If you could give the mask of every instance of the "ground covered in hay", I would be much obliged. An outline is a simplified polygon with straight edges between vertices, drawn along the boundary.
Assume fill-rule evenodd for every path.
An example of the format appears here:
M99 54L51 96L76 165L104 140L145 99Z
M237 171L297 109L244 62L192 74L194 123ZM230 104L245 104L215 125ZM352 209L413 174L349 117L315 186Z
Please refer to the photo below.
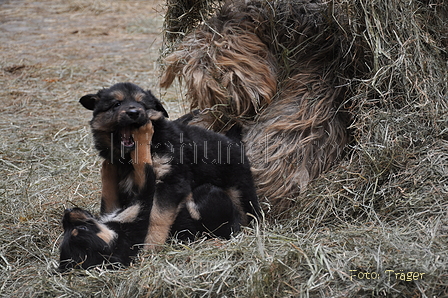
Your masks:
M445 1L411 1L398 5L398 1L342 1L353 18L352 26L366 26L362 37L369 41L373 59L372 76L359 84L351 112L357 116L352 128L355 140L342 163L315 181L297 198L288 214L279 218L266 211L266 220L228 241L201 241L188 245L170 243L158 254L143 253L130 268L114 271L99 268L88 271L74 271L65 275L57 274L58 246L62 231L60 221L65 207L79 206L98 213L100 191L99 160L93 148L88 123L91 115L76 102L82 95L121 81L131 81L154 91L163 101L173 118L186 110L181 102L181 87L163 91L158 88L158 59L162 46L163 2L153 1L54 0L46 1L17 0L0 2L0 129L2 133L0 151L0 297L429 297L448 297L448 110L447 19L440 19L448 5Z

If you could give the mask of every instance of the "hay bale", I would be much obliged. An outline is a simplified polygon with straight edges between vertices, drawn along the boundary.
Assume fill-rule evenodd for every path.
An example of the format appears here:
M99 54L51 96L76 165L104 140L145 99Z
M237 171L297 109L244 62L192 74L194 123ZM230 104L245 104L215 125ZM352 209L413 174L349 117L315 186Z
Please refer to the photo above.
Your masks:
M244 7L236 3L227 3L218 13L185 37L173 53L165 58L166 68L161 80L161 87L169 87L176 77L184 79L187 86L187 95L192 108L207 109L209 108L227 118L235 116L243 118L253 116L269 103L276 91L275 59L265 44L256 33L257 24L249 21L240 21L251 16ZM219 130L224 124L218 124L214 129ZM225 123L225 119L220 122Z
M327 198L340 196L341 185L322 178L306 191L306 185L335 164L348 151L342 168L334 170L344 177L334 177L336 181L350 182L348 188L363 192L376 192L382 183L390 183L390 178L409 174L409 163L419 158L417 152L441 145L446 139L447 87L447 9L443 1L411 1L406 3L390 1L333 1L284 0L268 1L229 2L210 19L206 19L178 45L178 49L168 56L168 73L172 76L163 83L168 86L176 75L187 83L187 96L193 108L208 108L221 111L220 119L233 118L245 122L248 128L245 138L261 197L266 197L277 215L295 205L300 209L327 219ZM254 73L263 72L276 79L275 96L265 97L260 105L243 111L231 107L235 98L241 98L238 87L234 90L222 84L221 78L234 70L223 69L215 57L206 62L204 69L199 65L210 50L220 46L216 40L231 34L222 30L228 23L247 34L255 35L267 48L262 56L255 54L257 61L265 60L265 67ZM214 94L208 97L195 91L201 87L201 79L203 84L214 82L223 93L221 102L214 101ZM213 75L204 80L204 76L192 75L184 70L193 65L204 73L214 66ZM206 31L211 37L196 48L192 40ZM341 199L334 205L336 209L348 201ZM189 84L192 77L199 78L195 84ZM190 54L195 51L197 61L193 61ZM260 92L253 92L256 98L263 98ZM349 150L344 146L352 139ZM245 86L244 78L237 86ZM343 197L351 197L350 190Z

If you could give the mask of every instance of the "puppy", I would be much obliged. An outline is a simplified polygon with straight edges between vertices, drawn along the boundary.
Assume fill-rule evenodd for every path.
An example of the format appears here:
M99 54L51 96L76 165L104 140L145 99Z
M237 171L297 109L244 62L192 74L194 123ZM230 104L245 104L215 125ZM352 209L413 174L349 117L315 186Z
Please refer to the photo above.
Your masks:
M60 261L58 271L65 272L71 269L88 269L98 265L105 264L107 268L113 269L122 265L129 266L142 247L146 237L148 229L152 198L155 184L155 176L153 171L149 166L146 173L145 188L132 204L128 207L103 216L97 219L89 212L80 208L66 209L62 220L64 231L63 239L60 249ZM222 190L211 185L203 185L193 190L193 197L198 199L195 203L194 219L190 214L191 210L185 204L181 209L171 229L171 236L182 241L192 241L201 236L229 238L234 231L239 229L238 212L233 206L233 204ZM222 212L216 212L217 208Z
M146 151L140 151L138 157L134 151L131 157L135 160L139 159L140 164L134 164L135 174L144 178L142 187L138 190L138 194L127 208L117 210L98 219L87 211L77 208L65 210L62 222L64 230L63 240L60 247L60 261L59 270L63 272L73 268L86 268L106 262L110 264L119 263L127 266L138 253L140 245L144 243L147 233L155 189L155 175L150 158ZM139 132L144 134L152 132L151 130L140 129ZM151 128L146 125L146 129Z
M95 146L100 156L104 158L102 166L102 191L101 214L109 213L128 205L131 199L136 196L141 183L139 177L135 175L131 153L135 150L136 146L132 131L148 123L147 111L160 111L167 118L167 113L160 102L149 91L145 91L129 83L119 83L108 89L101 90L96 94L89 94L82 97L79 102L86 108L93 111L93 117L90 123ZM151 142L149 135L141 138L140 145L144 146L144 142Z
M156 178L155 192L149 219L149 226L145 240L146 248L153 249L167 241L173 226L178 230L182 230L184 224L189 235L204 231L217 232L227 239L231 234L239 231L241 225L248 224L251 219L260 215L260 209L248 161L243 144L216 133L201 128L167 120L167 113L161 104L152 94L131 83L119 83L108 89L101 90L96 94L87 94L79 100L84 107L93 111L93 117L90 123L96 148L104 159L102 171L102 199L101 210L104 215L117 209L127 207L132 199L146 183L133 165L140 163L131 156L140 156L137 152L146 151L146 155L150 157ZM133 134L133 132L147 126L150 133L142 134ZM216 209L208 202L215 202ZM193 221L192 225L186 223Z

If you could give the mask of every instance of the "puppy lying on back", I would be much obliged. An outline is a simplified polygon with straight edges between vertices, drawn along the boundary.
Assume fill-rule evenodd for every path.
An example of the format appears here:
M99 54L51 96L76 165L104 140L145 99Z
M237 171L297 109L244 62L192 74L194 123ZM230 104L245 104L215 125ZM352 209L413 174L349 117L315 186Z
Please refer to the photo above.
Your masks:
M65 210L63 221L64 234L62 243L60 247L60 260L59 271L64 272L73 268L84 269L103 264L113 267L119 265L128 266L137 255L145 240L148 229L150 208L149 204L152 191L151 186L143 190L141 194L131 206L97 218L87 211L77 208ZM193 241L198 236L229 238L233 231L237 229L239 223L236 219L237 210L232 207L232 202L226 199L226 195L217 188L209 185L204 185L193 191L193 196L198 199L196 212L199 220L191 217L190 212L184 205L171 229L171 236L184 241ZM150 168L147 173L147 186L154 177ZM217 227L216 222L227 223ZM223 212L216 213L220 208Z
M91 267L103 264L114 266L120 265L128 266L136 256L145 240L148 229L150 208L149 204L153 189L149 186L143 190L141 194L131 206L116 211L97 219L89 212L79 208L65 210L63 221L64 234L62 243L60 247L60 260L59 271L64 272L73 268L87 269ZM226 196L219 189L209 185L205 185L197 188L192 195L199 200L196 203L199 220L192 218L188 209L184 205L171 229L172 236L182 240L194 240L196 236L205 235L211 237L218 237L228 238L237 227L239 222L235 220L237 211L232 206L232 202L226 200ZM154 178L153 171L149 168L147 172L146 185L150 185ZM223 225L215 226L218 221L228 223ZM213 211L221 209L225 211L217 213ZM219 215L219 220L213 215Z
M146 248L154 248L164 243L173 231L184 231L180 238L206 230L215 235L228 238L233 233L237 232L254 217L259 217L260 210L251 174L249 163L245 154L243 145L224 136L201 128L167 120L167 113L159 102L152 94L131 83L119 83L108 89L101 90L96 94L88 94L80 99L81 104L88 109L93 110L93 117L90 123L96 147L104 159L102 171L102 201L101 208L103 215L112 212L118 208L125 208L131 205L132 199L137 196L146 182L135 165L139 165L139 160L133 160L132 155L139 156L138 152L147 151L152 163L156 178L155 190L149 220L148 231L145 240ZM133 134L134 130L151 125L151 134Z

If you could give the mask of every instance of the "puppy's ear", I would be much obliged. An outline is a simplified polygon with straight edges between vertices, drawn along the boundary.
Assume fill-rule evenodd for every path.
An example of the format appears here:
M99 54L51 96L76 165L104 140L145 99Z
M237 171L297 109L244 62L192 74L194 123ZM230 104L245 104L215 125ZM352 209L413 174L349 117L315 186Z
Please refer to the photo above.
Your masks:
M164 108L162 104L158 99L155 104L156 104L155 110L162 112L163 115L167 118L169 118L169 116L167 112Z
M169 118L169 116L167 112L164 108L161 102L154 96L150 90L145 91L151 96L154 101L154 106L155 104L154 110L162 112L165 118Z
M80 98L79 102L87 109L90 110L94 110L94 109L96 105L99 100L99 96L96 94L88 94Z

